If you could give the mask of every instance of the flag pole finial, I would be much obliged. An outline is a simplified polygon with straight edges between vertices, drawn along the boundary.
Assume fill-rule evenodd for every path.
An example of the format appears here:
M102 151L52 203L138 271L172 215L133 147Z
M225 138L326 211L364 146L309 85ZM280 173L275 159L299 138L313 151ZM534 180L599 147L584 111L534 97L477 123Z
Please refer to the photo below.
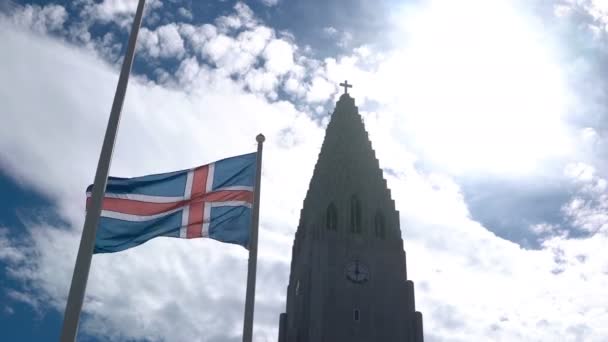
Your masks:
M259 143L263 143L265 140L265 136L261 133L256 136L256 141Z

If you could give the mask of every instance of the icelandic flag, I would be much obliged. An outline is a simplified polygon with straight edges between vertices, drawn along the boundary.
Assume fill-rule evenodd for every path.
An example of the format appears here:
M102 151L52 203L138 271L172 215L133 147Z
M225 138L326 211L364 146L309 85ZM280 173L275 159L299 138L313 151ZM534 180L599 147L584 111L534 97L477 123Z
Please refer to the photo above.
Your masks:
M94 253L108 253L121 251L141 244L155 237L161 236L191 239L192 238L208 237L223 242L238 244L248 249L254 181L256 168L256 153L252 153L225 159L191 169L174 172L131 178L123 178L109 177L96 236ZM93 185L87 187L87 207L89 206Z

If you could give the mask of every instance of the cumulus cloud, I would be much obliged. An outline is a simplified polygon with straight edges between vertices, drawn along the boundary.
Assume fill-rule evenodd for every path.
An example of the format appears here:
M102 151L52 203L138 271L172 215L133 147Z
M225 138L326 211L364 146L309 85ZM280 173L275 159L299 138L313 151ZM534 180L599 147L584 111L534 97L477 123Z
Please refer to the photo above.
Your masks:
M18 248L12 245L10 241L9 232L8 228L2 227L0 225L0 260L6 260L10 262L18 262L22 260L23 254L19 252Z
M264 51L264 56L266 60L265 65L266 69L273 73L280 75L284 74L290 70L294 64L293 55L294 53L292 45L284 40L280 39L274 39L268 43Z
M353 37L352 33L345 31L340 31L333 26L323 27L322 32L325 37L336 41L336 43L339 47L344 48L350 47Z
M332 94L336 91L336 87L334 83L330 82L322 76L317 76L312 79L310 87L306 95L306 99L311 102L316 102L327 101L331 94Z
M578 162L580 163L572 163L567 165L564 171L565 175L570 178L577 181L583 182L587 182L591 181L594 177L596 171L594 167L590 165L584 163Z
M66 9L63 6L52 4L44 6L33 5L29 5L19 8L10 16L10 20L17 25L29 28L42 33L61 30L68 16Z
M572 179L578 186L576 193L569 202L562 207L562 210L573 226L585 232L593 234L599 233L604 234L608 234L608 180L597 175L594 167L580 162L567 165L565 171L566 175Z
M203 46L207 41L209 39L217 35L217 30L215 26L209 24L205 24L196 26L189 24L185 24L181 23L180 26L180 33L188 43L190 48L197 53L201 50Z
M335 36L338 32L339 31L335 28L331 26L330 26L323 28L323 33L328 36L330 37Z
M123 29L127 29L132 21L135 12L139 1L127 0L104 0L100 2L89 0L85 0L81 2L82 6L80 10L81 17L91 22L114 23ZM144 12L145 21L150 19L150 14L156 9L162 7L162 2L159 0L146 1Z
M183 7L179 7L181 8L178 8L178 14L184 18L190 20L194 19L193 18L193 15L191 11Z
M304 67L295 61L297 48L294 44L282 38L277 38L274 30L258 22L249 8L241 3L237 3L234 14L220 17L215 21L215 25L209 24L196 25L186 24L180 24L177 30L185 42L186 50L199 57L202 65L214 68L217 72L235 77L241 80L244 87L251 91L265 96L273 100L278 98L278 92L281 87L285 88L286 92L293 95L301 94L304 88L302 84L303 72ZM155 39L150 38L149 31L144 31L146 35L141 45L146 47L149 54L153 56L159 55ZM184 81L190 80L180 71L198 61L189 58L178 72L178 83L184 85ZM283 78L287 73L291 83L287 86Z
M251 28L257 25L258 21L250 7L244 3L239 1L234 6L235 13L227 16L221 16L216 19L216 23L221 30L225 32L235 30L242 28Z
M138 43L145 53L154 58L179 58L185 54L184 42L178 30L178 26L175 24L168 24L158 27L152 31L143 27L140 31L140 34L138 38Z
M269 7L276 6L279 2L279 0L260 0L263 4Z

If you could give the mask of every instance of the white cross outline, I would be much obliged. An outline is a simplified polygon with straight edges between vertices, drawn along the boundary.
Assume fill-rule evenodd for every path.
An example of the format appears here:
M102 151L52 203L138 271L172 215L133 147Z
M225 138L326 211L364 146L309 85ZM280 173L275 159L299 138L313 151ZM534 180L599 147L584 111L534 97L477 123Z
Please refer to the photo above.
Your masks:
M187 231L189 216L189 204L187 204L183 207L181 227L179 234L180 238L187 238ZM191 198L192 190L192 186L194 173L194 169L192 169L187 172L187 176L185 188L184 193L184 200L188 200Z

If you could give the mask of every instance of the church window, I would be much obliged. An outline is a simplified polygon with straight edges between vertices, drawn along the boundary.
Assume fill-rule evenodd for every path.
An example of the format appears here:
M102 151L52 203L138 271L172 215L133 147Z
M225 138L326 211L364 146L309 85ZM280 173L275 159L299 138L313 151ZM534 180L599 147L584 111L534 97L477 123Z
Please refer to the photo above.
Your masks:
M299 295L300 283L299 279L296 284L296 287L295 292L296 296Z
M354 309L353 315L354 321L358 322L360 319L360 313L358 309Z
M328 230L332 230L336 231L337 229L337 211L335 206L332 202L328 207L327 209L326 216L326 227Z
M375 231L376 237L384 239L385 235L385 220L383 214L379 211L378 211L375 216Z
M350 211L350 218L351 232L356 233L361 233L361 205L359 200L356 195L351 196Z

